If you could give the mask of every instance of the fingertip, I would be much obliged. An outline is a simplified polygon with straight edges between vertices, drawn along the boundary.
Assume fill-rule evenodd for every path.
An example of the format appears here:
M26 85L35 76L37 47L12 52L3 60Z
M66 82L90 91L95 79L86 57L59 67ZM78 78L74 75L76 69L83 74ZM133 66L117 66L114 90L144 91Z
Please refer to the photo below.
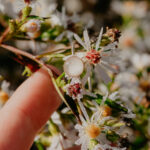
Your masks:
M24 150L31 146L32 141L36 133L46 122L49 118L52 113L58 108L61 102L60 98L57 93L55 89L51 79L48 73L44 68L41 69L35 73L28 79L17 89L8 102L0 112L0 133L1 131L0 138L0 146L3 145L4 149L10 148L9 147L18 140L19 145L14 145L12 146L12 150L17 150L18 148Z
M16 106L19 106L20 109L28 115L32 120L34 124L35 121L35 126L37 126L37 128L41 127L43 124L56 109L57 109L61 102L60 98L56 91L49 74L48 71L42 68L40 70L33 74L30 78L26 80L24 84L20 86L13 97L17 103ZM18 100L19 97L19 102Z

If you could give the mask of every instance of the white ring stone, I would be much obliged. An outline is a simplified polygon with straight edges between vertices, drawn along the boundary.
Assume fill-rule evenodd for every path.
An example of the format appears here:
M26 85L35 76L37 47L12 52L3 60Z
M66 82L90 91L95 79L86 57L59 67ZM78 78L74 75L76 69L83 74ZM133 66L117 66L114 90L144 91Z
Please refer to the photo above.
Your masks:
M65 61L64 66L64 70L67 75L71 77L77 77L81 75L84 69L84 65L82 61L79 57L76 56L72 56L70 57Z

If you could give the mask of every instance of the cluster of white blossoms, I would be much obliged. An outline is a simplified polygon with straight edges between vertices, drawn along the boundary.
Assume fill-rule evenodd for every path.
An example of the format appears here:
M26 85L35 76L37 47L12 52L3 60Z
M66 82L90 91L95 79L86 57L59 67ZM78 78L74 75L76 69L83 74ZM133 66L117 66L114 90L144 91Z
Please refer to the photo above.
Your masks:
M70 55L64 58L65 61L64 66L64 72L66 73L67 77L71 79L71 82L66 86L67 92L67 94L73 97L73 99L76 98L82 98L83 93L84 94L91 95L95 95L90 92L91 90L91 86L90 79L92 75L92 69L96 73L98 77L100 77L107 85L111 80L111 79L106 72L107 69L112 72L117 73L116 69L112 67L114 63L110 61L115 57L115 51L117 46L117 42L116 41L106 46L104 46L100 47L101 40L103 35L103 28L102 28L98 37L97 41L95 45L91 44L91 42L89 38L88 31L86 30L83 32L84 42L81 39L77 34L74 34L74 37L79 44L83 47L83 51L75 53L73 47L72 50L72 55ZM89 87L89 92L84 92L85 86L88 81ZM82 78L80 77L83 73L84 71L86 72L84 76Z
M121 145L117 144L114 146L110 144L112 144L108 139L107 141L106 134L107 132L113 130L117 131L118 130L117 127L111 127L106 125L106 122L113 121L113 117L111 115L111 109L109 106L105 105L104 104L104 103L108 97L107 95L103 97L103 99L101 105L96 104L98 103L93 102L93 104L97 107L94 107L95 111L90 118L85 108L82 103L83 102L79 102L80 107L82 111L83 115L80 115L81 123L82 124L78 124L74 127L78 130L79 134L79 139L75 142L77 145L81 145L81 149L84 150L89 150L87 149L94 150L99 150L99 149L103 150L107 150L108 148L114 150L126 150L126 148L122 148L118 147ZM115 98L116 93L113 93L113 94L109 96ZM124 124L123 120L122 122L118 122L121 124L121 123Z
M112 144L106 137L106 133L110 131L110 132L117 131L118 126L114 127L107 125L107 122L112 122L116 119L111 116L113 111L111 107L105 103L107 99L111 99L112 102L119 98L118 96L118 92L115 92L108 96L108 93L104 96L100 105L93 99L97 99L97 94L93 91L92 84L91 79L92 81L92 75L94 72L98 76L107 84L112 80L107 73L107 69L117 74L118 70L113 66L113 62L116 66L117 61L111 61L115 59L117 47L117 41L113 41L113 42L105 46L101 46L101 41L104 35L103 32L103 28L102 28L97 39L96 44L93 44L90 40L87 29L83 33L84 41L76 34L74 34L74 37L78 43L82 46L81 52L75 52L72 46L72 54L64 58L64 70L66 78L68 82L64 87L64 91L74 100L76 100L80 108L80 113L79 117L81 122L75 126L79 133L79 138L76 142L77 145L81 145L81 150L100 150L98 149L104 150L111 149L120 150L124 150L127 148L120 148L119 142L113 147ZM125 122L122 119L122 117L133 118L135 116L129 108L126 108L126 113L121 113L120 119L118 121L119 126L125 126ZM90 96L92 101L90 103L93 107L89 108L93 111L92 116L89 117L86 108L84 101L84 96ZM116 102L116 105L123 107L123 104Z
M9 40L22 38L24 40L28 40L31 42L35 42L33 47L37 50L37 42L40 42L38 48L44 47L45 51L35 55L26 52L19 54L18 49L17 49L19 60L26 68L24 73L34 72L42 66L49 72L58 93L64 102L49 120L44 128L38 135L36 140L44 145L42 149L53 150L64 150L75 145L81 145L81 150L124 150L128 149L128 145L121 142L124 140L128 141L128 135L124 133L124 128L130 127L131 121L135 116L130 105L129 100L135 98L138 102L145 96L137 86L138 86L137 78L130 73L124 72L117 74L122 69L119 65L125 66L126 64L120 63L120 59L118 45L120 34L120 30L106 28L106 32L102 27L96 39L94 36L90 39L88 30L81 26L79 18L75 13L73 16L67 16L66 8L62 7L62 12L58 12L57 10L52 10L50 14L43 17L32 13L33 8L37 9L40 13L40 5L44 2L32 0L24 0L24 8L21 8L21 13L18 19L10 20L8 38ZM133 54L131 64L138 69L130 71L138 72L150 65L149 57L146 55L134 55ZM3 88L9 85L5 82L3 82L0 92L0 98L2 98L6 101L9 97ZM100 90L102 83L105 87L105 90ZM4 10L2 3L0 6L0 10ZM29 42L25 41L25 46L29 46ZM132 44L132 41L128 41L128 44ZM148 78L148 74L146 74L144 78ZM143 62L138 65L137 61ZM21 46L23 47L23 43L21 40ZM16 50L14 47L10 51ZM61 74L58 68L63 72ZM127 59L123 56L124 59Z

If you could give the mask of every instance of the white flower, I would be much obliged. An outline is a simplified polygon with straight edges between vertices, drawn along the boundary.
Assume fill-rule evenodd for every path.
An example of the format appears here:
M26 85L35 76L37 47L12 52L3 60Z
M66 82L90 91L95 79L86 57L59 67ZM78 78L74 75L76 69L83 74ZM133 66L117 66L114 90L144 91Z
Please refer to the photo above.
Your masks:
M119 94L118 96L118 92L114 92L112 93L109 95L108 96L108 92L105 96L104 95L101 103L99 106L94 100L93 103L95 107L96 108L92 108L92 109L94 112L93 116L95 116L95 117L100 119L99 116L101 116L101 118L112 118L111 115L112 109L108 106L104 104L107 98L108 98L113 101L114 101L121 98ZM121 113L121 116L127 118L135 118L135 115L130 108L126 105L125 107L125 105L123 106L127 109L127 113ZM121 102L122 101L117 101L119 102L115 102L117 103L121 105L122 105Z
M39 36L40 32L39 33L40 30L42 21L41 21L37 19L33 19L29 20L27 23L25 23L23 27L24 27L25 31L26 31L28 36L32 38L37 38Z
M122 114L123 117L128 118L135 118L136 116L137 115L133 113L131 109L127 107L128 111L128 113L126 114Z
M0 11L3 12L4 12L5 7L4 6L3 4L0 4Z
M101 119L105 117L107 118L104 119L108 118L106 119L111 118L107 116L110 116L111 114L111 108L108 106L104 104L106 100L108 97L108 91L107 94L105 96L104 95L101 103L99 106L94 100L93 103L95 107L93 108L94 114L93 112L93 117Z
M91 90L91 86L89 82L89 91L85 90L85 84L84 80L82 80L80 79L80 75L83 73L84 69L84 64L80 57L77 56L75 52L74 54L74 48L72 44L72 54L63 58L65 61L64 65L64 69L65 75L68 80L70 80L72 81L63 88L65 89L67 94L74 99L79 99L83 98L83 95L88 95L94 97L96 97L96 95L90 92ZM88 73L87 72L85 76L87 76Z
M32 7L32 14L36 15L35 14L37 13L35 13L37 9L41 7L40 3L38 2L41 0L23 0L21 1L13 0L16 1L14 5L13 3L13 8L18 14L20 10L21 11L25 6L26 8L26 5L30 5L28 6Z
M99 117L97 117L94 115L93 114L91 118L90 119L81 101L78 101L80 107L83 113L84 117L80 115L81 123L83 124L78 124L74 127L78 130L79 134L79 138L75 143L75 144L80 145L81 145L81 150L88 150L90 142L90 141L94 139L95 140L101 143L103 143L105 140L105 143L109 143L110 142L105 139L105 136L101 131L105 129L104 123L108 118L109 120L109 117L101 118L101 113Z
M81 150L87 150L91 139L98 139L101 133L101 128L98 126L101 124L99 124L95 121L91 119L90 121L89 118L87 122L83 117L80 116L80 118L82 121L82 125L77 124L75 127L79 132L79 139L75 142L76 143L74 144L81 145Z
M65 149L69 148L73 146L75 141L77 140L77 133L75 129L74 128L74 124L70 121L67 120L67 123L62 122L62 118L60 118L60 114L56 112L55 111L51 117L54 123L58 126L59 130L59 132L55 134L51 137L50 138L51 146L47 149L49 150L50 148L50 150L54 149L58 147L58 149L61 148ZM62 114L66 114L66 113L71 110L67 108L69 107L64 108L61 112ZM58 141L55 141L56 140Z
M30 33L38 32L40 29L41 25L41 21L36 19L31 19L26 23L25 22L24 26L27 32L32 32Z
M133 86L137 86L138 84L138 79L133 73L127 72L122 72L118 74L115 79L115 83L121 87L125 86L129 87L133 85Z
M62 144L63 140L63 139L62 135L58 133L58 134L55 135L50 138L51 145L49 145L51 146L46 149L48 150L63 150L64 149Z
M0 89L0 108L4 107L3 106L7 101L12 94L13 92L14 91L10 90L10 83L4 80L5 81L2 81Z
M147 3L144 1L134 2L136 1L123 1L123 2L115 0L115 1L112 2L112 6L113 10L117 12L118 13L122 14L123 15L129 15L137 18L141 18L145 16L147 11Z
M80 79L78 78L72 78L70 83L65 86L64 88L66 91L67 95L68 95L74 99L78 99L79 100L83 98L83 95L88 95L94 97L95 97L97 96L89 91L86 91L82 85L82 83Z
M66 85L64 88L65 89L67 94L74 99L79 99L83 98L83 94L82 91L83 93L81 81L77 78L73 78L71 81L71 83Z
M57 5L56 4L55 0L44 0L44 3L43 0L31 0L30 6L32 7L32 11L31 14L34 15L40 16L43 17L49 17L50 14L55 10ZM27 5L24 2L24 0L0 0L0 11L3 13L8 15L9 16L14 18L18 16L18 13Z
M61 24L65 30L66 31L64 31L54 40L57 42L61 41L65 35L70 42L71 43L73 39L74 32L71 30L70 30L68 25L70 24L68 23L73 23L73 24L77 22L79 22L79 18L75 13L73 16L69 17L66 15L66 10L63 6L62 11L62 13L57 13L57 15L59 18L61 22Z
M143 42L142 40L141 42L141 37L138 35L137 30L138 27L137 24L132 23L131 26L123 30L122 31L122 37L121 35L120 40L119 42L122 49L127 50L129 49L130 51L130 57L132 52L133 53L131 50L132 48L136 49L135 48L139 50L139 51L143 50L143 49L145 46Z
M137 77L133 74L128 72L123 72L119 74L116 77L115 82L119 87L119 93L121 97L120 97L123 101L128 103L129 107L130 107L132 101L130 100L136 100L136 98L138 102L140 102L144 96L145 95L138 86L139 84Z
M49 17L51 13L52 14L55 10L56 12L57 5L56 0L44 0L44 3L43 0L38 0L39 4L38 7L34 8L32 14L43 17Z
M74 127L78 130L79 134L79 139L74 143L81 146L81 150L88 150L91 141L94 140L96 141L95 146L93 144L93 149L91 150L99 150L99 149L103 150L107 150L108 148L114 150L125 150L126 148L113 147L109 145L112 143L106 139L106 135L101 131L111 129L111 127L108 127L104 125L104 122L107 120L112 119L112 117L103 117L102 115L102 111L100 111L100 113L95 115L95 113L93 114L91 118L90 119L81 101L78 101L80 107L83 113L84 117L80 115L81 123L83 124L78 124ZM106 97L102 100L104 101L106 98Z
M28 4L25 4L24 0L0 0L0 4L2 8L1 10L3 13L8 15L9 16L14 18L17 17L18 13ZM39 0L29 0L31 1L30 4L30 5L33 9L34 12L36 8L37 10L37 7L40 7Z
M60 18L56 15L52 14L54 15L49 16L52 18L50 18L50 22L52 26L53 27L58 26L56 25L61 26L62 24Z
M8 81L4 80L5 81L2 81L1 87L2 91L6 92L9 96L11 96L13 92L13 90L10 90L10 83Z
M150 66L150 55L146 54L141 54L135 53L132 57L132 59L131 60L135 68L136 68L140 71L149 66Z
M68 10L70 14L71 13L78 12L82 10L82 2L79 0L68 0L70 1L66 0L64 2L65 7L66 5L67 12Z
M61 123L60 115L56 112L54 112L51 116L51 118L55 124L60 125Z
M68 131L64 129L62 130L64 131L60 131L63 133L59 133L54 135L49 139L51 144L50 145L47 149L48 150L62 150L67 149L74 146L74 143L77 138L75 130L69 131Z
M111 67L111 63L112 64L115 62L113 57L114 57L114 50L116 49L116 45L117 43L115 42L104 47L101 48L103 49L99 51L99 47L102 37L103 32L103 28L102 28L99 35L98 39L95 45L95 48L92 48L90 40L88 34L87 30L86 29L83 33L84 39L84 43L81 39L77 34L74 34L75 39L77 40L79 44L83 46L83 48L87 51L83 59L85 60L86 57L86 61L91 65L94 65L95 67L95 72L98 73L105 83L107 83L111 81L110 77L107 74L105 70L105 68L115 73L118 71ZM90 69L88 64L87 66L89 71L87 72L91 72L91 67ZM89 76L86 76L86 78L84 78L85 83L86 82Z

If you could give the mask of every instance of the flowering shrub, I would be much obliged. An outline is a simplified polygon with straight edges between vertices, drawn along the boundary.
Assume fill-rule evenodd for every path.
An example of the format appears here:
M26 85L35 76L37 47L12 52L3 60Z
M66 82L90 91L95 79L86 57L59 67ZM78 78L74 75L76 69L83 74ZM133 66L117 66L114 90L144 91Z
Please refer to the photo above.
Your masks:
M57 91L63 102L59 109L54 113L45 126L41 133L36 137L35 142L36 147L40 150L62 150L74 146L74 144L81 145L81 150L116 150L135 149L134 145L138 139L134 139L134 132L137 131L143 136L142 141L149 141L149 135L144 135L148 129L147 124L144 131L139 129L144 123L148 124L150 119L148 119L149 109L144 109L150 107L149 99L149 95L145 96L145 93L148 93L150 85L147 81L149 71L142 71L149 66L149 55L144 55L134 54L133 58L130 63L132 63L136 67L126 66L129 64L124 64L124 60L130 59L122 56L129 56L123 51L119 50L118 46L121 33L117 28L106 28L101 27L98 36L94 36L98 33L90 34L89 30L85 28L86 24L81 21L79 16L75 15L71 16L67 16L65 8L63 7L61 12L53 11L49 17L42 17L39 15L34 15L34 9L40 5L38 2L30 0L24 0L24 4L21 5L19 18L7 19L5 20L9 22L0 38L0 46L11 53L14 60L24 66L23 75L28 77L42 67L47 70ZM33 45L32 52L30 53L9 45L7 41L18 40L32 41ZM9 88L9 83L5 81L2 76L0 79L2 81L0 93L1 106L3 106L13 92ZM134 44L133 39L125 39L121 39L122 45L124 45L122 49ZM38 50L37 42L51 47L46 50ZM0 6L1 10L5 9L3 3ZM142 113L146 117L140 120ZM113 8L118 4L114 1ZM140 66L137 61L142 61ZM125 71L126 68L132 71ZM123 10L118 10L122 13ZM125 32L125 29L121 29ZM139 84L141 88L138 87Z

